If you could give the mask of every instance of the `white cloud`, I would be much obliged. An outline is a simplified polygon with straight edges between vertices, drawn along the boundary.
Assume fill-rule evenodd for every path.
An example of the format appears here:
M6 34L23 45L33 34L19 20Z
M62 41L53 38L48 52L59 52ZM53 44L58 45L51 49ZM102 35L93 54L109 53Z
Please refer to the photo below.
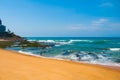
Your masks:
M69 29L74 30L78 30L82 29L82 30L87 28L83 25L81 24L75 24L77 25L73 25L69 27Z
M100 18L100 19L92 21L88 24L76 24L68 27L66 28L72 31L96 31L96 30L100 31L104 30L108 30L115 29L113 30L117 29L115 30L120 29L120 23L116 22L118 23L112 22L109 20L104 18Z
M108 26L113 26L114 27L115 26L120 27L120 22L118 23L112 23Z
M105 24L108 20L109 19L102 18L101 19L94 21L93 20L91 25L95 26L99 26Z
M107 2L101 4L98 6L103 7L113 7L114 6L113 3Z
M114 23L116 22L112 23L111 23L107 26L109 26L109 30L118 30L119 32L120 28L120 22Z
M101 18L99 19L95 21L95 20L90 22L89 24L85 23L87 24L77 24L67 27L68 30L73 31L79 31L84 32L89 31L87 32L91 31L90 32L94 31L92 32L97 31L110 31L115 30L116 31L120 30L120 22L111 22L110 20L103 18Z
M120 34L119 32L120 28L120 22L112 22L112 21L105 18L99 18L101 19L90 21L92 22L87 22L84 24L75 24L67 27L67 32L71 33L72 34L77 34L82 35L86 36L84 35L98 36L102 36L103 34L107 36L110 35L108 36L113 35L119 36L117 35Z

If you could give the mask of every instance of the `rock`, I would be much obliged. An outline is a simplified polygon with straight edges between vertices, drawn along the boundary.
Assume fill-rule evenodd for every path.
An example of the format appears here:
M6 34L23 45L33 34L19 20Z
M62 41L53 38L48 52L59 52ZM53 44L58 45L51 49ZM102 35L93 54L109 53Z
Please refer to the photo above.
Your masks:
M69 50L63 50L62 56L63 55L68 55L72 52Z
M78 56L79 60L80 61L82 57L86 55L86 54L79 52L75 54L77 58Z
M114 62L120 63L120 59L115 59Z
M90 53L87 54L91 56L95 59L98 59L99 58L96 54L88 52Z

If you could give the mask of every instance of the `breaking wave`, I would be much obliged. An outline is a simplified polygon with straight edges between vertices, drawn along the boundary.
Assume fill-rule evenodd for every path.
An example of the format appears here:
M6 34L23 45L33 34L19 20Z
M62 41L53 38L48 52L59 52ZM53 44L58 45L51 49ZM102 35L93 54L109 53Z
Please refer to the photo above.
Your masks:
M20 47L14 47L14 46L11 48L10 49L18 51L21 53L22 53L40 56L58 59L62 59L71 60L79 62L80 61L88 63L99 64L110 65L114 65L112 66L116 65L120 66L120 39L106 38L69 38L65 37L67 38L29 38L28 40L32 42L32 41L36 41L40 43L44 43L49 45L53 45L52 46L51 48L47 48L43 50L42 50L39 48L34 48L30 47L23 49Z
M116 66L120 66L120 59L119 62L117 63L113 60L108 57L105 56L101 54L92 53L88 53L83 51L77 53L77 52L67 55L63 55L61 54L51 57L40 56L40 55L32 53L33 52L25 52L21 50L19 51L17 51L23 54L34 56L38 57L49 58L57 59L62 60L70 60L80 62L78 61L92 64L96 64L109 65Z
M63 45L70 44L78 42L91 43L95 41L92 40L36 40L41 43L41 42L49 44L55 44L57 46ZM35 40L28 40L31 41L37 41Z
M91 54L89 54L85 52L81 52L83 53L76 53L68 55L59 55L55 56L55 58L60 59L66 59L76 61L80 62L78 61L83 62L94 64L98 64L107 65L120 66L120 59L116 60L112 59L109 58L111 57L107 57L101 54L89 53Z
M109 48L109 50L114 51L120 51L120 48Z

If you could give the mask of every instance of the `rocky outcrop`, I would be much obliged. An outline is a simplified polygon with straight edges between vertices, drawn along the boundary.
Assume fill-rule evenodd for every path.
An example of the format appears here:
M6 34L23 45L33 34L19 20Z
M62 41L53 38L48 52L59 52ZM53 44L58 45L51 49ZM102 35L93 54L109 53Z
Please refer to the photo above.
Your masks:
M13 33L5 32L0 32L0 39L2 39L12 41L20 41L25 40L23 38Z

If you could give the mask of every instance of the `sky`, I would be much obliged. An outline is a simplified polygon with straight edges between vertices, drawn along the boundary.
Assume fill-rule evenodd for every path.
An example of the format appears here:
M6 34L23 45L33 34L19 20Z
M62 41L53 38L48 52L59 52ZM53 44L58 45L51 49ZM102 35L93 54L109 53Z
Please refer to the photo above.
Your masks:
M28 37L120 37L120 0L0 0L0 17L2 20L4 25L13 32L21 36Z

